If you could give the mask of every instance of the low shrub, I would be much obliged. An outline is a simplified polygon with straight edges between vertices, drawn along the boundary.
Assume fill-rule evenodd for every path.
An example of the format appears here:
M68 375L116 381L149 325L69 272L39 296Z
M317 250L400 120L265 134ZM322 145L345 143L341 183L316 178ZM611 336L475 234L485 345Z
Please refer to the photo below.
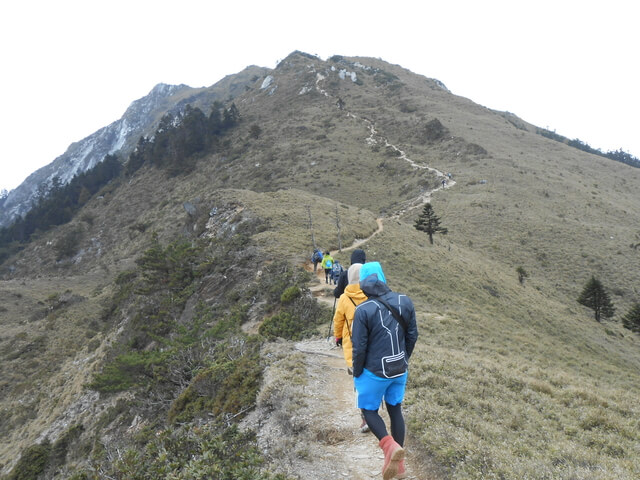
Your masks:
M266 319L259 328L259 333L269 339L274 339L278 337L290 340L300 340L302 337L300 325L290 313L286 312L281 312Z
M90 389L98 391L103 393L123 391L130 388L150 383L158 377L166 366L166 361L169 356L169 352L147 351L140 352L130 352L117 356L114 361L106 365L101 373L95 375L91 383L88 385Z
M254 433L250 431L243 432L234 426L227 428L206 425L202 427L169 428L163 431L142 449L131 449L126 451L118 461L103 472L110 478L125 478L131 480L140 480L152 478L171 478L177 480L184 480L196 478L214 478L220 480L242 479L247 480L287 480L285 476L271 473L264 468L264 460L258 447Z
M301 291L299 287L295 286L291 286L284 291L281 296L280 300L282 304L288 304L292 302L301 295Z
M51 452L51 444L46 440L41 444L36 444L29 447L23 452L19 460L7 478L9 480L31 480L35 479L44 472L47 466Z
M56 242L53 247L53 249L56 254L56 260L59 261L64 258L71 257L76 253L79 245L84 233L81 227L75 227L66 231Z

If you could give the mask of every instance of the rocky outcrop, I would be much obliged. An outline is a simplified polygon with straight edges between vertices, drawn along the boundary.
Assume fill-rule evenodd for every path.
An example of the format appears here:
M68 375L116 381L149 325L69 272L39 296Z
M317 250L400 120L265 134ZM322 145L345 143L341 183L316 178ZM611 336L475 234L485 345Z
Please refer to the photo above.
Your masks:
M193 88L186 85L176 85L158 84L146 96L132 102L121 118L87 137L70 145L66 151L52 162L31 174L23 183L10 192L0 207L0 227L10 225L14 219L24 215L29 211L37 197L38 190L50 186L54 178L58 177L62 184L66 184L77 174L92 168L109 154L118 154L124 161L142 136L152 134L163 115L167 113L178 113L188 104L208 111L215 100L219 101L234 97L242 92L250 85L263 80L268 69L255 66L251 66L236 74L227 76L212 86L205 88Z

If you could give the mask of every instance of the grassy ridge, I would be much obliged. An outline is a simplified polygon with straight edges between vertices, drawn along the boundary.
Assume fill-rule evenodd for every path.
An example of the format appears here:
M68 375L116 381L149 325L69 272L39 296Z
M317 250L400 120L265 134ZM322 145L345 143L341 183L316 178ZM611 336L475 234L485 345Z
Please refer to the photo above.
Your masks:
M568 300L564 304L539 292L538 285L543 279L535 279L521 287L514 269L441 238L434 247L429 247L427 237L406 224L387 221L384 232L367 244L368 259L381 261L393 290L409 293L418 308L421 337L412 362L407 402L409 428L416 445L440 463L449 467L452 478L622 478L634 479L640 467L636 454L640 432L636 421L640 412L636 401L640 376L640 339L615 323L597 324L589 313Z
M369 132L361 118L371 118L380 134L403 149L414 160L454 174L456 186L434 195L433 206L450 233L430 246L426 235L411 227L419 209L384 223L384 230L364 245L369 260L381 260L392 289L409 294L417 306L421 336L413 361L407 408L412 445L448 469L452 478L548 478L629 479L638 477L640 339L619 326L618 318L639 295L640 255L631 245L638 244L640 170L585 154L515 126L501 115L450 94L424 78L376 60L370 63L388 74L363 73L361 85L330 78L324 86L333 97L298 93L317 79L305 65L277 69L274 74L279 88L273 96L255 88L236 98L244 121L227 137L225 151L198 159L196 171L170 179L159 170L143 167L133 178L91 200L80 213L95 219L89 224L76 219L68 226L44 234L11 261L17 274L1 284L2 402L0 416L2 462L8 462L58 420L51 432L56 435L69 407L83 394L92 372L97 371L118 326L96 323L115 276L133 267L154 231L163 245L175 237L232 240L239 234L249 235L256 248L238 244L238 251L255 255L238 274L238 263L222 254L224 268L206 280L204 298L215 303L218 293L231 303L251 293L245 285L264 273L260 263L295 265L308 261L312 246L306 206L310 205L317 245L335 252L337 248L336 206L340 219L343 247L376 231L376 216L393 214L405 201L417 197L435 181L431 175L418 172L384 148L366 143ZM611 291L619 312L613 321L600 324L575 301L583 283L595 273ZM80 223L85 233L75 258L59 264L49 245ZM114 415L101 420L107 425L120 415L123 429L134 423L129 403L113 401ZM436 141L424 141L424 127L438 117L449 135ZM175 317L183 320L193 318L195 297ZM340 96L357 119L334 107L334 97ZM515 271L522 265L532 276L521 286ZM259 302L247 328L258 331ZM248 134L253 123L263 129L258 139ZM196 215L186 214L184 201L196 205ZM349 251L334 255L348 266ZM260 392L258 403L269 403L268 392Z

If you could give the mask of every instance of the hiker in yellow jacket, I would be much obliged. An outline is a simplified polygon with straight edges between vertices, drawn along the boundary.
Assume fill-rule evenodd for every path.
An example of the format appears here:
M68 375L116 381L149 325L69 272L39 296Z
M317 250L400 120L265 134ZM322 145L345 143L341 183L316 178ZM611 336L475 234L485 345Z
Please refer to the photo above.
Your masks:
M334 333L336 346L342 347L349 375L352 375L352 344L351 337L352 325L355 313L356 306L368 299L362 291L359 284L359 275L362 264L358 263L353 263L347 271L348 283L338 301L333 320L334 326ZM362 416L362 423L359 430L363 433L370 431L366 422Z

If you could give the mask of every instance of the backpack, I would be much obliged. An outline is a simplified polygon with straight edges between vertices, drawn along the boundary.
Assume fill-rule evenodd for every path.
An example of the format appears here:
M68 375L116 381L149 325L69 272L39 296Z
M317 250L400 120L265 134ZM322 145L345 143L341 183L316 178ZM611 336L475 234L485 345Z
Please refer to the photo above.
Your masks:
M331 260L327 260L325 264L327 269L333 267L333 262Z
M339 262L337 262L333 265L332 270L332 272L333 276L337 278L341 273L343 269Z
M322 261L322 254L319 252L321 251L316 250L312 256L312 262L314 262L318 263Z

